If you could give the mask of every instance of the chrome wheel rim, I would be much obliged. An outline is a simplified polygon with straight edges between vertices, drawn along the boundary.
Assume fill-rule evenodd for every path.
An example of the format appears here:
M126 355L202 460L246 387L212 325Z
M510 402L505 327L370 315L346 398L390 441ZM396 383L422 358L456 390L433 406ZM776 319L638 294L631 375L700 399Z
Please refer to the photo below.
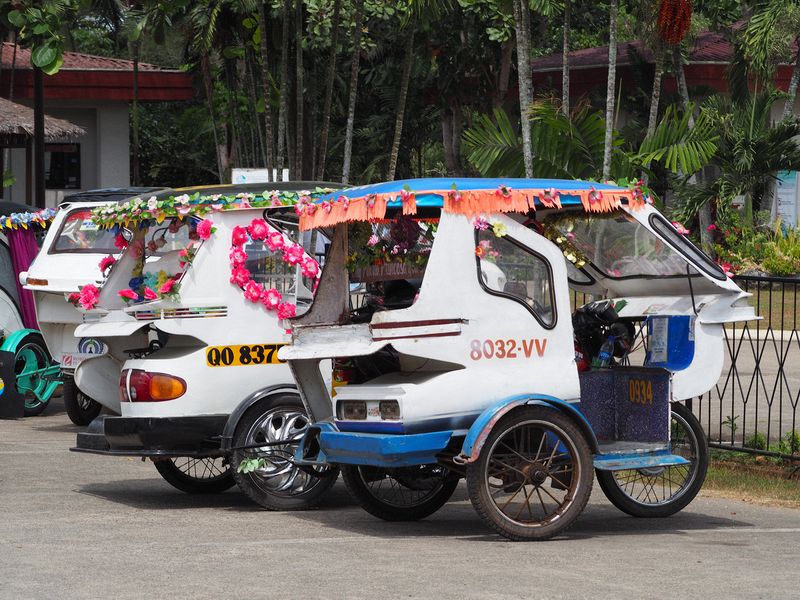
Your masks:
M228 476L228 467L222 458L207 458L179 457L170 459L177 470L187 477L199 481L209 481L222 478Z
M419 465L421 466L393 469L385 469L377 467L358 467L359 477L366 488L375 499L386 505L401 508L409 508L421 505L436 495L442 488L448 475L448 470L440 465Z
M547 421L531 420L516 424L497 438L489 449L484 477L485 490L497 512L505 519L523 527L533 528L545 526L560 519L574 503L582 473L577 448L572 439L558 426Z
M306 492L319 482L319 478L297 467L292 461L296 444L302 437L309 425L307 417L299 408L280 407L267 412L255 421L246 434L245 445L254 446L259 443L270 443L286 441L286 445L255 447L249 451L264 459L263 466L247 474L256 486L267 493L285 496L292 496Z
M612 472L617 486L631 501L644 506L657 506L674 502L686 493L697 476L697 449L700 443L688 422L679 413L671 412L671 433L672 453L683 457L690 461L689 464L643 469L616 471Z
M76 396L77 403L79 408L84 411L89 410L94 402L92 398L78 390Z

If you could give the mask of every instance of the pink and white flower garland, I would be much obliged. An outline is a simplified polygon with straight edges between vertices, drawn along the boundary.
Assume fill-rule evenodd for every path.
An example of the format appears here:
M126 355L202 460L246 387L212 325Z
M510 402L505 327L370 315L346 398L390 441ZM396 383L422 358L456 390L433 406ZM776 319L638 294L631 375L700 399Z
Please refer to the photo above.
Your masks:
M306 253L302 246L281 232L272 228L265 220L256 218L247 227L237 226L232 230L232 246L230 252L231 275L230 282L241 288L247 300L254 303L260 303L268 310L276 310L279 320L296 316L296 304L284 301L281 293L275 288L266 288L251 278L251 274L245 267L248 256L243 247L249 240L262 241L273 253L278 253L283 261L290 266L299 265L303 276L316 280L321 276L318 262Z

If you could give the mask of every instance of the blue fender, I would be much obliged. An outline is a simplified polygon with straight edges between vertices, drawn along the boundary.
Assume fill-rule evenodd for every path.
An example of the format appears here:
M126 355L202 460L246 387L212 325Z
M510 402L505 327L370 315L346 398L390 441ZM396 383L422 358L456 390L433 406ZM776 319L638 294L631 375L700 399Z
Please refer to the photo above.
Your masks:
M21 329L10 333L5 338L0 346L0 350L12 352L16 352L17 347L24 337L30 334L37 334L41 335L40 331L33 329Z
M537 405L549 407L567 414L571 418L586 437L592 451L597 453L598 445L597 440L591 427L585 416L578 409L574 404L552 396L540 394L522 394L505 398L484 410L471 426L464 441L458 463L468 463L476 461L480 452L494 425L506 414L519 407L527 405Z

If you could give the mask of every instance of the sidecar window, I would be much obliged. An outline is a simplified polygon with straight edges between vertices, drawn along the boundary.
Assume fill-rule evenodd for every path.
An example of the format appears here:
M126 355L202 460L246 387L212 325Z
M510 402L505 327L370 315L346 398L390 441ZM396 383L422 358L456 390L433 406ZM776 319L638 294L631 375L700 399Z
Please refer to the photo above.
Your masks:
M115 234L109 229L101 228L91 220L92 209L86 208L80 208L70 211L62 223L55 241L48 253L82 253L115 254L119 251L114 244Z
M476 257L480 283L489 293L512 299L523 304L544 327L551 328L555 325L556 316L553 295L553 286L551 270L546 260L509 236L498 237L490 229L476 231Z

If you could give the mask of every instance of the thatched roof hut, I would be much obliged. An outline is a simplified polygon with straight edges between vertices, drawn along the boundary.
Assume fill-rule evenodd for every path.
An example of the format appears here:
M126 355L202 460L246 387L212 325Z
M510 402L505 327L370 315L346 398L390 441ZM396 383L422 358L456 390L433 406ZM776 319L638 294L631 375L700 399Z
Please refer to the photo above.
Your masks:
M34 132L34 112L32 108L0 98L0 147L7 146L25 146L28 140L32 139ZM44 119L45 129L45 140L49 142L60 142L71 141L86 134L84 129L65 120L45 115Z

